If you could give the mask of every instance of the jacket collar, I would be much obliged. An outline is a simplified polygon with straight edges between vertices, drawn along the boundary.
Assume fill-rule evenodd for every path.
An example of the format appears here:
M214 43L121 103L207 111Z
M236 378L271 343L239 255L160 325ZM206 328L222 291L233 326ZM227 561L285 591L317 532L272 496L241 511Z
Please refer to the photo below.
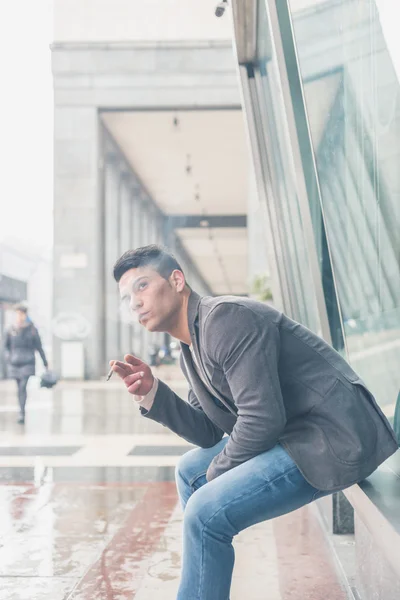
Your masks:
M182 354L184 366L184 373L202 409L211 420L226 433L231 433L236 422L237 417L231 407L219 396L220 401L228 410L228 412L222 410L216 405L215 401L194 367L192 357L189 348L186 344L182 344Z
M193 347L197 349L196 323L198 316L199 307L202 297L192 290L188 302L188 307L187 311L188 317L188 324L191 340Z

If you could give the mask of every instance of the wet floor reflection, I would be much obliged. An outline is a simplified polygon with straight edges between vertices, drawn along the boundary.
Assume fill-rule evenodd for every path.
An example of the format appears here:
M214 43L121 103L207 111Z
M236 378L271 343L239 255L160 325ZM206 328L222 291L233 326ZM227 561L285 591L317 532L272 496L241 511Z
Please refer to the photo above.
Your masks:
M43 434L81 434L85 435L106 434L151 433L165 432L158 424L141 417L134 400L126 391L123 386L114 383L109 389L105 384L95 389L81 389L76 386L55 388L54 390L39 390L31 387L28 398L26 422L24 427L16 423L18 410L15 392L12 386L8 385L5 390L1 390L0 399L0 431L20 435L28 433ZM187 395L187 385L178 381L174 386L175 391L183 397Z
M26 425L22 427L16 423L17 413L15 390L7 383L0 391L0 432L3 449L0 473L0 600L20 600L36 598L43 600L102 600L132 598L142 579L146 563L152 555L152 549L164 529L177 502L173 466L123 466L108 466L108 455L124 457L135 445L129 435L142 434L140 443L154 445L154 435L165 443L166 428L142 417L133 399L122 386L115 383L109 386L103 384L67 385L51 390L30 389L27 410ZM104 436L97 466L87 466L76 449L80 443L83 450L93 437ZM61 457L56 467L46 465L47 455ZM176 390L184 397L187 389L177 382ZM43 459L30 451L35 448L39 451L43 447Z
M16 590L23 587L24 578L39 577L57 578L60 587L51 587L54 591L53 600L61 599L68 588L64 578L70 578L70 592L81 579L79 597L90 599L114 597L103 595L108 578L112 587L122 593L133 591L133 581L137 580L145 553L151 553L152 539L158 538L165 526L176 503L176 492L173 483L141 485L81 485L61 484L46 484L37 488L31 485L0 485L0 501L2 509L0 520L0 589ZM14 588L9 578L14 578Z

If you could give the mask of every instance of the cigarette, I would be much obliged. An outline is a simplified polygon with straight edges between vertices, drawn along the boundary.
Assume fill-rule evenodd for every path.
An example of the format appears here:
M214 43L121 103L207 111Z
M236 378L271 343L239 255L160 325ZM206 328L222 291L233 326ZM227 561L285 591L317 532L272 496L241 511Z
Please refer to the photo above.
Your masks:
M109 381L111 377L112 376L114 371L113 372L113 368L111 368L107 376L106 381Z

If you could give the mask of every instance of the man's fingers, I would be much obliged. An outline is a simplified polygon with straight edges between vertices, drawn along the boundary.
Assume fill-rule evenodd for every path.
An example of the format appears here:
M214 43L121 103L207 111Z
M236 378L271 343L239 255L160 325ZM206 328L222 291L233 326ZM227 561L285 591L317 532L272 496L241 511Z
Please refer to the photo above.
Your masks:
M126 377L124 380L125 385L129 388L131 385L144 378L144 373L142 372L137 372L139 373L132 374Z
M124 360L131 365L135 367L141 366L143 363L143 361L132 355L128 354L124 356Z
M142 379L139 379L136 381L128 387L128 391L130 394L134 394L138 395L138 391L140 387L142 384Z
M114 366L118 367L126 372L127 376L128 375L136 371L133 369L131 365L127 364L126 362L120 361L114 361Z
M115 363L113 367L112 367L114 372L118 374L122 379L125 379L128 375L132 374L132 371L130 369L129 373L125 368L118 366L119 365Z
M115 360L109 362L113 371L117 373L119 377L123 380L130 394L137 394L145 374L142 370L145 365L142 361L132 355L126 355L125 358L126 362Z

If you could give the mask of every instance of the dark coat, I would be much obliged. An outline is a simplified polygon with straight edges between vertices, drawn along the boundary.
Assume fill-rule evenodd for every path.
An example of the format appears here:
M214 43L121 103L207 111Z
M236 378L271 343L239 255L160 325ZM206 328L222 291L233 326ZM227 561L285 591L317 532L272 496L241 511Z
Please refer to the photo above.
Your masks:
M18 328L14 326L10 328L6 335L5 342L5 347L7 366L7 374L9 378L18 379L35 375L35 351L38 351L46 368L48 365L39 334L36 328L31 322L23 327Z
M280 443L293 459L306 479L317 489L331 491L342 489L364 479L397 450L398 446L393 430L367 387L342 356L317 335L270 306L244 298L234 297L202 298L193 292L189 298L188 320L193 350L203 377L215 392L212 396L196 373L188 345L182 343L182 367L190 386L188 403L180 399L167 385L160 381L153 405L149 411L140 408L143 415L163 424L192 443L202 447L213 447L227 432L231 439L211 463L206 476L209 481Z

